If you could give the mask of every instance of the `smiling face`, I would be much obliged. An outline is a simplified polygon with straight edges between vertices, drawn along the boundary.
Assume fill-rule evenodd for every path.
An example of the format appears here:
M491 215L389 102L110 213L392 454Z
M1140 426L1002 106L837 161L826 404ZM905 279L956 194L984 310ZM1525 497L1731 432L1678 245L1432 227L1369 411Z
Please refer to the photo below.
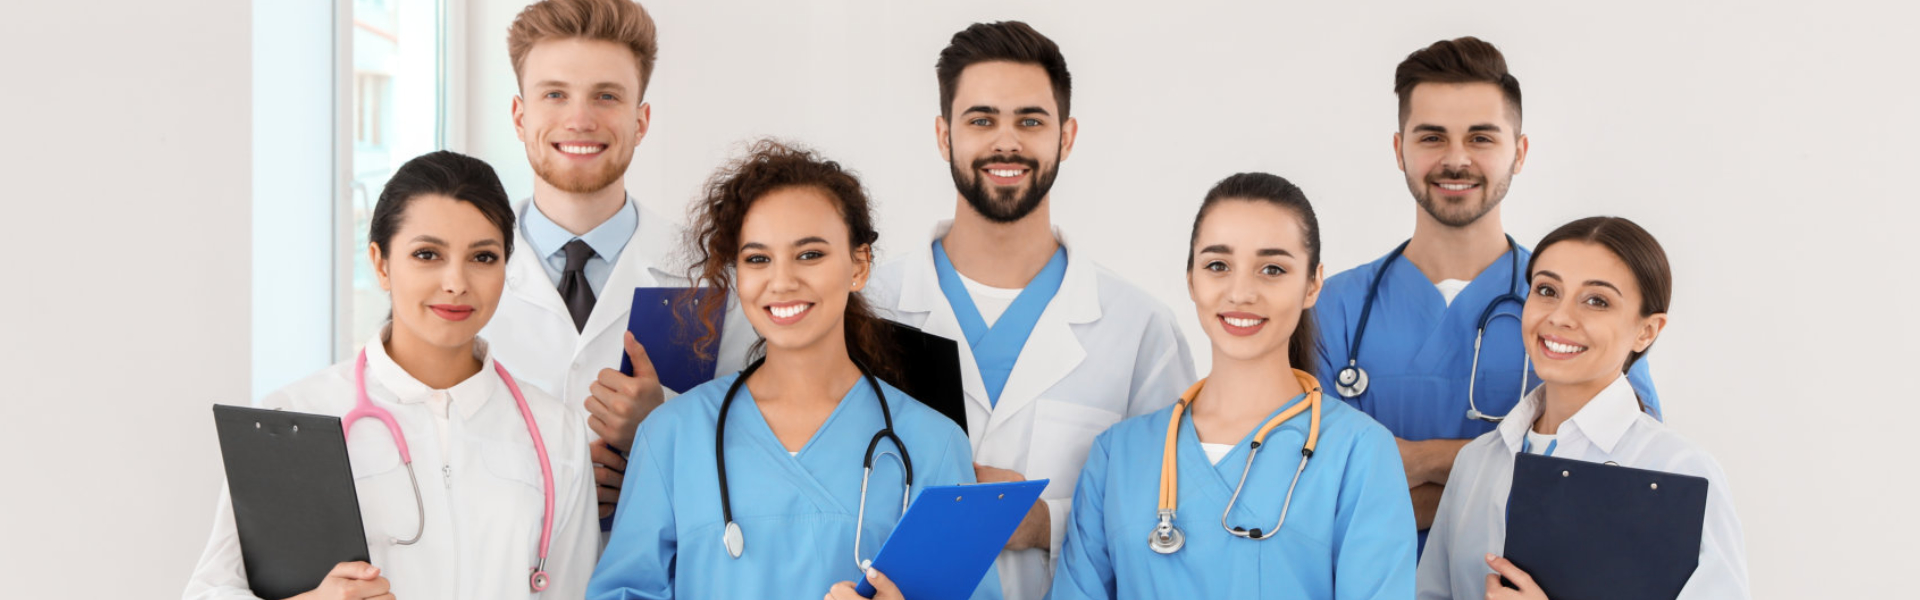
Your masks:
M1553 244L1534 257L1530 293L1522 315L1522 332L1536 373L1547 383L1565 385L1606 385L1620 375L1630 354L1650 347L1666 324L1665 313L1641 316L1642 293L1629 266L1603 245L1572 239Z
M498 305L505 281L504 238L502 232L474 205L442 195L430 194L417 197L408 202L393 236L387 243L392 255L383 256L378 244L370 244L369 255L382 288L391 293L394 335L412 337L434 347L457 348L470 343L490 319Z
M844 344L844 317L850 294L863 290L871 265L870 247L852 247L849 230L835 200L816 187L790 187L773 190L754 201L744 217L739 238L741 244L736 266L738 293L749 321L772 350L798 350L822 344Z
M516 132L539 179L563 191L582 194L599 191L620 181L632 160L634 149L646 134L651 109L641 102L642 93L638 63L631 49L610 41L571 38L539 42L529 50L522 68L521 94L512 104Z
M1077 126L1073 119L1062 120L1048 73L1038 65L993 60L965 67L957 81L950 119L936 117L936 131L943 159L948 161L957 191L977 213L996 223L1013 223L1032 213L1048 196L1060 164L1071 152Z
M1518 131L1517 114L1510 111L1500 87L1490 83L1423 83L1413 87L1408 104L1408 119L1394 138L1399 168L1404 172L1409 190L1425 213L1443 225L1457 228L1468 227L1495 210L1506 195L1514 175L1519 173L1524 163L1528 142Z
M1197 230L1188 277L1190 295L1217 359L1224 357L1244 361L1274 357L1287 364L1286 350L1303 312L1315 305L1321 286L1320 273L1307 270L1309 262L1302 223L1294 211L1263 201L1228 198L1220 201L1208 210Z

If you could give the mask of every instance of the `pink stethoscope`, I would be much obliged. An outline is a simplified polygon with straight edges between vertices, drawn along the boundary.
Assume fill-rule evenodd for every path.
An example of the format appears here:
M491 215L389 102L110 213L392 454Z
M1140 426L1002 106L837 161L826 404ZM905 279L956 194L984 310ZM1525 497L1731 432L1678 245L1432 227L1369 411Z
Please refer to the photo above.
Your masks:
M550 463L541 434L529 406L515 381L500 362L494 362L494 368L514 398L530 433L535 451L538 456L542 474L544 504L538 562L531 570L530 584L534 593L543 591L548 587L549 577L544 568L550 544L554 509L553 477ZM372 417L381 421L388 428L408 473L415 497L419 524L413 537L406 540L392 539L392 543L399 545L410 545L418 541L424 528L424 504L413 469L408 446L395 419L388 411L373 404L366 391L365 376L367 357L364 348L356 361L354 374L357 391L356 406L343 417L343 427L350 432L352 424L362 418Z

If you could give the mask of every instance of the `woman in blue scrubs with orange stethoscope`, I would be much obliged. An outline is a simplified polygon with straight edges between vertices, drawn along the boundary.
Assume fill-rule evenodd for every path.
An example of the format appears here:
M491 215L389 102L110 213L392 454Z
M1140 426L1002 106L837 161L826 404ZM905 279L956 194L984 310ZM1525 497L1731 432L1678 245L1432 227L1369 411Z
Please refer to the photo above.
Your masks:
M1080 477L1051 598L1410 598L1414 589L1415 539L1412 511L1395 442L1388 430L1346 403L1328 397L1312 370L1317 360L1312 310L1321 286L1319 231L1312 207L1298 187L1275 175L1243 172L1221 181L1206 195L1193 228L1187 274L1189 292L1212 346L1212 372L1166 409L1121 422L1097 438Z

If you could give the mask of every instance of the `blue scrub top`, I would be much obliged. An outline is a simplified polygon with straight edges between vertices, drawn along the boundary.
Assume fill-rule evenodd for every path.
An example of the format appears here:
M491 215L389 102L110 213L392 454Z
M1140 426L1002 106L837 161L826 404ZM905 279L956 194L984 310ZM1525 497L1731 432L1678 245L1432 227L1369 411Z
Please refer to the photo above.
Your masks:
M866 446L884 422L871 388L864 380L851 389L797 456L790 456L770 429L746 386L742 386L728 415L725 445L732 512L745 537L743 555L732 559L722 544L724 528L715 462L715 427L721 402L738 373L711 381L666 402L641 423L630 458L610 538L589 584L589 599L675 598L759 598L824 596L835 581L859 581L853 542ZM932 486L975 482L968 439L951 420L882 381L897 435L905 442L914 466L913 494ZM877 553L901 516L902 471L897 461L879 456L893 445L882 441L871 477L861 549L869 560ZM1000 598L1001 588L995 572L990 568L973 598Z
M1396 444L1385 428L1347 405L1326 398L1318 447L1299 481L1287 519L1275 538L1256 540L1234 537L1222 528L1220 518L1247 462L1252 431L1215 466L1200 446L1191 419L1184 417L1178 442L1179 496L1175 524L1185 532L1185 548L1169 556L1151 551L1148 538L1157 525L1160 473L1171 407L1123 421L1096 438L1078 482L1065 543L1049 598L1060 600L1091 598L1222 598L1407 599L1414 595L1415 557L1414 520ZM1306 436L1310 413L1292 418L1268 434L1228 522L1233 526L1268 529L1277 521Z
M1343 398L1329 384L1326 390L1331 398L1340 398L1374 418L1399 438L1415 441L1431 439L1471 439L1494 429L1496 424L1466 418L1476 324L1482 311L1493 299L1511 291L1525 296L1529 288L1524 270L1531 251L1518 246L1519 281L1513 281L1514 252L1507 253L1481 272L1449 305L1434 284L1404 256L1398 257L1380 285L1357 362L1369 374L1369 389L1357 398ZM1490 319L1482 347L1475 399L1482 413L1505 416L1522 396L1521 378L1525 355L1518 316L1523 308L1519 303L1505 302L1497 311L1505 315ZM1386 257L1329 277L1315 308L1321 340L1320 378L1330 384L1346 360L1372 279L1385 263ZM1629 381L1657 418L1660 413L1659 401L1644 357L1628 371ZM1527 390L1539 384L1538 378L1528 372Z

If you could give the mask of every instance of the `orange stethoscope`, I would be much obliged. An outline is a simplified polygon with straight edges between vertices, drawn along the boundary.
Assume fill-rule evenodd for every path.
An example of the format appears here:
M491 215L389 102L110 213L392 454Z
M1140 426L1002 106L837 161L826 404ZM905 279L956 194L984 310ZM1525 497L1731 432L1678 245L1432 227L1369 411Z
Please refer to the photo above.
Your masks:
M1317 444L1322 412L1322 389L1317 379L1309 373L1296 369L1292 372L1305 392L1306 400L1298 403L1270 419L1255 433L1240 480L1221 515L1221 526L1229 533L1237 537L1261 540L1273 537L1285 523L1294 490ZM1227 517L1241 492L1254 460L1269 433L1282 423L1311 409L1309 431L1301 451L1302 458L1289 486L1278 523L1268 530L1239 528L1227 525ZM1178 500L1178 468L1177 451L1181 416L1197 397L1206 382L1203 378L1187 390L1173 409L1169 423L1162 465L1158 511L1159 521L1150 538L1150 549L1161 554L1170 554L1179 551L1184 545L1184 532L1173 524Z

